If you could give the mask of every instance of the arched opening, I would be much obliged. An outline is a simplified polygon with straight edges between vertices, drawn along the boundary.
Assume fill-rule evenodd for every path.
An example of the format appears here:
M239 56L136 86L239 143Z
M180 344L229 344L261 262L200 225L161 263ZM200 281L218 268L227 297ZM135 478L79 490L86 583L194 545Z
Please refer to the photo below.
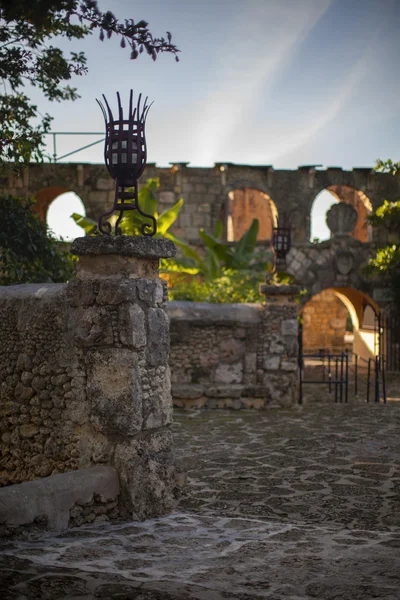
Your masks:
M66 192L55 198L50 204L47 211L46 220L49 228L56 238L62 239L63 241L70 242L76 238L84 235L83 229L77 225L75 221L71 217L72 213L76 213L85 216L85 207L81 199L73 192Z
M378 353L379 343L379 331L377 325L377 315L379 311L378 307L367 295L352 288L329 288L313 296L303 307L301 313L303 324L303 348L305 353L317 353L323 348L325 352L338 353L349 350L366 359L374 356Z
M333 185L324 189L315 197L311 211L311 241L320 242L331 238L331 233L326 223L326 214L331 206L336 202L343 202L352 206L357 211L357 221L353 230L349 235L362 242L368 242L371 238L371 229L366 218L372 211L372 204L366 195L361 191L346 185Z
M259 223L259 229L257 239L260 241L268 241L272 239L273 228L277 226L278 214L275 204L269 196L265 193L253 188L239 188L231 191L228 196L228 200L225 217L226 235L227 241L233 242L238 241L251 225L253 219L258 219Z

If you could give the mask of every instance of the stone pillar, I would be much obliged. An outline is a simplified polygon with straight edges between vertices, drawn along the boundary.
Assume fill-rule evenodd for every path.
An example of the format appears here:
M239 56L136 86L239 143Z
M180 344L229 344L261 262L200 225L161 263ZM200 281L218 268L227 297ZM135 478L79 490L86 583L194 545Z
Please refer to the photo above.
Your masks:
M298 285L282 285L262 284L259 291L265 295L265 301L263 315L263 363L264 379L263 383L267 395L266 404L272 406L292 406L298 401L298 305L294 300L300 289Z
M170 425L172 418L172 403L170 391L169 352L169 329L165 306L167 299L167 286L159 277L159 258L175 256L175 246L169 240L122 236L100 236L79 238L72 243L71 252L79 256L76 279L69 283L67 289L69 327L74 333L74 341L82 370L83 391L81 404L76 407L77 412L82 411L80 437L78 446L80 468L96 464L107 464L115 467L119 474L121 487L121 509L123 515L140 519L154 517L172 509L175 472L172 458Z

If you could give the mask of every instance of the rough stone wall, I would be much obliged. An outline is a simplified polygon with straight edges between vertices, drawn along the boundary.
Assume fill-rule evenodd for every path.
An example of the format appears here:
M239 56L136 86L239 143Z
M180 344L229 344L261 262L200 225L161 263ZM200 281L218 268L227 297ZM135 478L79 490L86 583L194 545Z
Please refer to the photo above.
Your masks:
M350 235L341 235L317 244L294 244L288 254L286 259L288 272L295 277L296 281L307 289L309 297L318 293L327 288L351 287L373 296L373 284L363 277L362 268L375 253L373 245L360 242Z
M4 485L21 482L78 468L79 456L79 422L73 416L75 403L82 401L82 390L85 374L84 369L77 364L67 324L67 312L66 289L64 285L26 285L2 288L0 295L0 371L1 375L0 398L0 427L1 437L0 484Z
M155 516L172 508L175 471L171 450L171 433L169 429L172 413L168 360L169 350L168 322L164 309L166 290L158 275L158 260L156 251L154 257L134 258L128 256L82 257L78 267L78 278L66 285L4 287L0 293L1 385L0 409L2 418L0 428L2 442L1 485L11 484L94 465L109 465L116 468L121 482L121 509L133 516L140 518ZM155 247L166 242L155 239Z
M173 402L175 406L219 408L261 408L290 405L296 401L297 378L297 307L286 305L278 310L260 305L219 305L184 302L172 302L168 304L171 338L171 356L170 360Z
M344 351L347 347L344 338L348 314L348 310L340 299L330 290L324 290L310 299L305 305L302 312L303 326L303 350L306 352L317 351L321 348L328 349L333 352L339 352Z

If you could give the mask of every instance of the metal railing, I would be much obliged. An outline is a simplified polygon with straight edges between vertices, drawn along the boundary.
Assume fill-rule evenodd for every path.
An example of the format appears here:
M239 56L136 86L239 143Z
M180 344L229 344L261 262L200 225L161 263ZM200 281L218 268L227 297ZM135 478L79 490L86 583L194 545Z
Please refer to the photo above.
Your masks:
M356 354L353 354L354 374L354 394L359 395L359 383L362 382L366 384L366 400L369 404L372 396L371 391L373 392L373 396L375 403L379 403L382 396L383 403L387 402L385 371L386 367L385 366L386 361L384 357L380 355L366 359ZM359 369L360 363L364 363L367 372L365 380L360 374Z
M303 397L304 385L326 384L330 394L334 390L335 403L348 402L349 394L350 374L354 375L354 395L359 396L361 384L365 385L364 391L367 403L373 400L376 404L382 400L386 405L387 400L385 370L386 359L381 355L366 359L354 353L350 355L348 351L336 354L328 353L322 348L318 354L299 354L299 404L303 404ZM304 379L304 364L305 360L316 362L322 369L322 379ZM360 373L363 369L360 365L364 365L364 376Z
M349 360L348 353L344 352L337 354L326 353L324 349L321 349L318 354L299 354L299 404L303 404L303 388L305 384L327 384L329 394L334 388L335 396L335 403L340 402L348 403L349 373ZM322 379L304 379L304 359L320 361L322 369Z
M53 141L53 161L57 162L79 152L80 152L105 141L104 131L102 132L51 132L46 135L52 135ZM64 136L67 135L75 135L84 136L101 135L103 138L94 142L78 148L61 156L57 156L57 136Z

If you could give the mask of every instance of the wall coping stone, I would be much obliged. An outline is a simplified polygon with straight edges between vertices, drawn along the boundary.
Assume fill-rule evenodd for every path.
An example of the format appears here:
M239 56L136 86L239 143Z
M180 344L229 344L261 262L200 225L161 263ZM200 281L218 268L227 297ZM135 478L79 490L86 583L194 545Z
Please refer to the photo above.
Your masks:
M175 246L171 240L138 236L128 236L124 235L118 236L104 235L100 235L76 238L71 245L70 250L71 253L79 256L100 255L120 255L128 257L151 258L170 258L175 256L177 251Z
M47 517L47 529L60 530L68 528L70 510L76 504L88 504L96 493L106 500L116 500L120 491L118 472L111 466L97 466L88 468L50 476L45 478L8 486L0 489L0 523L12 527L29 525L39 518Z
M240 303L224 304L203 303L186 301L170 301L167 305L166 310L170 320L179 321L190 321L191 324L196 324L206 326L211 324L216 325L220 324L225 325L235 325L240 326L245 323L256 324L260 323L261 313L263 309L261 304Z
M53 298L54 296L61 295L66 288L66 284L62 283L54 284L56 283L40 283L38 284L21 284L9 286L0 286L0 300L9 299L13 299L36 298L42 300Z

